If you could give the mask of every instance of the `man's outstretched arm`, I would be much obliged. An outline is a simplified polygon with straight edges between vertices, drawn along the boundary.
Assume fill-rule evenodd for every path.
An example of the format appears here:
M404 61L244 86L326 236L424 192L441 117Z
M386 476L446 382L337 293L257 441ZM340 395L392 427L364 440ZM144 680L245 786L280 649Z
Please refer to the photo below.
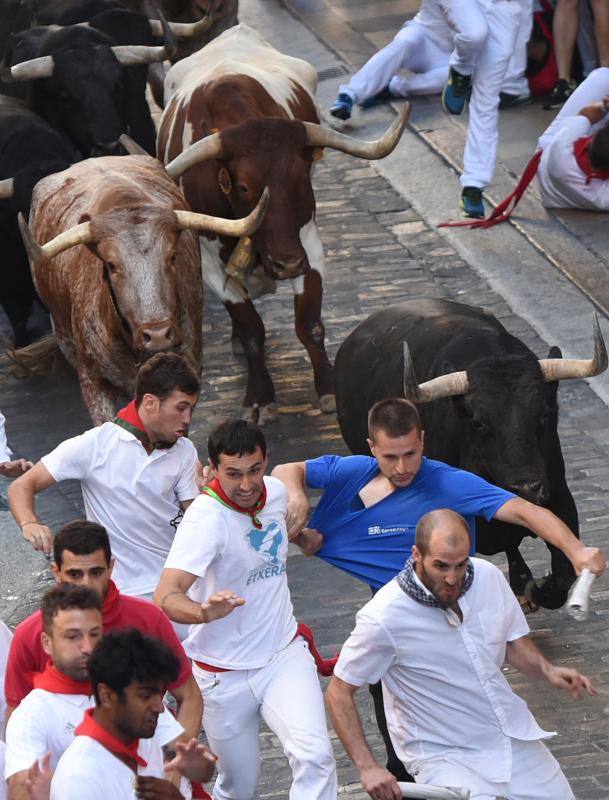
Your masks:
M202 603L193 602L186 594L196 579L196 575L174 568L164 568L159 583L153 597L153 602L161 608L172 621L184 624L195 624L208 623L228 615L237 607L245 604L245 600L230 590L221 590L214 593Z
M376 761L366 741L355 701L355 694L358 688L334 676L329 684L325 697L332 724L348 755L359 770L361 783L366 792L376 800L401 800L402 794L395 777Z
M22 531L24 538L31 543L35 550L50 553L52 548L52 532L50 528L39 523L35 510L35 495L57 482L46 468L42 462L38 462L34 467L26 472L9 486L7 494L10 509L12 514Z
M549 510L536 505L521 498L512 498L503 504L495 514L495 519L526 527L541 538L560 549L572 563L576 573L580 574L583 569L587 568L597 575L601 575L604 571L606 566L604 553L598 548L585 546L559 518Z

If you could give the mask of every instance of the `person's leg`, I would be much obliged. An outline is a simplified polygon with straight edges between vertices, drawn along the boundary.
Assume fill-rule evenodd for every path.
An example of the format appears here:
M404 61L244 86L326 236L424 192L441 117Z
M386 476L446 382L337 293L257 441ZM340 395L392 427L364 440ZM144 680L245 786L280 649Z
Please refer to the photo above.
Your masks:
M575 115L585 106L600 101L605 95L609 94L609 68L603 67L595 70L579 85L563 106L558 114L538 140L538 147L542 149L548 146L560 128L562 120Z
M596 43L598 51L599 63L600 67L609 67L609 0L590 0L591 7L594 20L594 28Z
M507 784L488 784L477 775L460 764L457 756L455 760L444 758L436 758L425 761L417 766L415 777L417 784L424 784L436 786L446 786L466 789L470 790L470 800L494 800L498 797L508 797L502 793Z
M409 57L408 62L403 66L413 73L405 77L398 75L394 76L389 83L389 89L391 93L398 96L437 94L441 92L448 77L448 64L450 52L444 49L428 35L422 38L421 45Z
M559 79L570 81L574 47L577 36L579 18L578 13L579 0L557 0L553 20L553 33L556 61Z
M464 169L461 179L461 186L483 188L489 184L493 176L498 138L498 113L499 93L514 46L522 13L522 5L515 0L496 0L489 7L488 15L489 35L478 61L474 76L466 143L464 154Z
M533 0L522 0L523 12L522 20L518 30L513 54L508 64L505 77L500 92L517 97L530 95L529 85L526 77L527 59L527 46L530 38L533 25Z
M387 755L387 760L386 767L396 778L399 782L412 782L413 778L409 774L404 765L396 754L389 733L385 713L382 689L382 683L379 681L378 683L369 685L369 690L373 700L376 720L379 731L383 739Z
M291 800L336 800L337 792L336 767L327 729L323 697L314 661L305 642L299 637L280 653L249 682L254 694L261 703L261 713L264 720L281 741L292 771L293 779L289 796Z
M488 28L484 13L476 0L439 0L439 4L447 23L454 33L454 50L450 58L450 66L461 75L472 75L479 55L484 45L488 32Z
M249 688L247 671L231 671L217 674L204 671L193 664L193 674L202 693L204 706L203 725L211 749L218 757L218 774L213 790L213 800L259 800L258 786L260 764L259 751L259 703Z
M568 800L575 800L575 797L564 774L555 758L541 741L523 741L512 739L512 778L506 796L507 800Z
M346 94L356 103L360 103L373 96L385 88L398 69L406 64L410 52L421 46L421 40L424 35L420 27L415 22L402 28L396 35L390 43L373 55L359 71L350 79L349 83L339 87L339 94Z

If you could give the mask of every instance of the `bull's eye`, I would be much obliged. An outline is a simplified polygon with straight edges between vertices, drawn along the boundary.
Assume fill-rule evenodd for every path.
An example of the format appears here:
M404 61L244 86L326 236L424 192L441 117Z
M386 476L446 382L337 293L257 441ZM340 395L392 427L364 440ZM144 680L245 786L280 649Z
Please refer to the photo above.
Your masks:
M174 253L170 258L169 262L172 267L175 267L176 263L176 254Z
M104 265L109 273L112 274L116 274L117 270L116 266L113 262L109 261L104 261Z
M239 192L243 195L246 195L248 192L248 186L242 183L238 185Z
M488 425L484 422L477 419L473 419L472 422L474 428L478 434L482 436L486 436L490 434L490 429Z

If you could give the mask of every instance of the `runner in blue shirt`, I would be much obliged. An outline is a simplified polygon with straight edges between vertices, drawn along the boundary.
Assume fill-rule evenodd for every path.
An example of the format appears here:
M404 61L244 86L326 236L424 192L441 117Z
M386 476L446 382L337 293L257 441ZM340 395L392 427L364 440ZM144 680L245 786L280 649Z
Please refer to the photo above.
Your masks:
M397 575L411 554L416 524L425 513L438 508L450 508L466 518L472 534L472 552L475 548L475 516L523 526L564 552L578 575L585 566L598 575L604 571L605 559L600 549L586 547L554 513L499 488L468 472L423 457L424 434L417 408L406 399L390 398L375 404L369 414L369 445L373 456L325 456L307 461L278 465L273 472L288 488L288 536L308 555L314 554L369 584L374 591ZM406 772L393 751L386 729L379 685L373 692L378 721L389 755L388 769L401 781ZM312 518L306 487L325 489Z

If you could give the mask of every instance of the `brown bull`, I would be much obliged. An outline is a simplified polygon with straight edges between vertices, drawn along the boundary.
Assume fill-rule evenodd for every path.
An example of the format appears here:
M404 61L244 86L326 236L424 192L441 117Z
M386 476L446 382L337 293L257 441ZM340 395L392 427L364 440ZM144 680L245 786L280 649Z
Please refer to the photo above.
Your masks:
M252 29L240 24L227 31L197 53L173 66L165 80L165 108L156 148L170 175L179 179L189 204L198 211L235 218L253 209L265 185L270 187L270 204L265 220L254 236L241 240L201 235L201 251L210 255L204 266L204 280L222 300L233 322L233 342L239 341L248 360L248 380L244 406L259 408L261 423L275 416L275 392L264 358L265 327L252 302L262 280L273 292L275 280L291 279L293 285L296 333L310 356L320 408L326 412L334 409L333 371L325 350L321 311L324 256L315 220L315 201L311 180L312 163L323 155L322 147L330 147L367 159L383 158L396 146L409 113L407 107L378 142L361 142L321 127L314 99L318 75L309 63L280 54Z
M169 349L182 351L201 370L202 340L202 289L200 257L196 232L205 230L242 236L254 230L264 201L248 221L219 220L189 211L182 194L155 159L146 156L102 157L84 161L39 182L33 192L29 229L22 217L20 223L37 291L50 312L57 344L78 373L83 398L95 425L112 418L119 395L132 395L138 363L156 352Z

